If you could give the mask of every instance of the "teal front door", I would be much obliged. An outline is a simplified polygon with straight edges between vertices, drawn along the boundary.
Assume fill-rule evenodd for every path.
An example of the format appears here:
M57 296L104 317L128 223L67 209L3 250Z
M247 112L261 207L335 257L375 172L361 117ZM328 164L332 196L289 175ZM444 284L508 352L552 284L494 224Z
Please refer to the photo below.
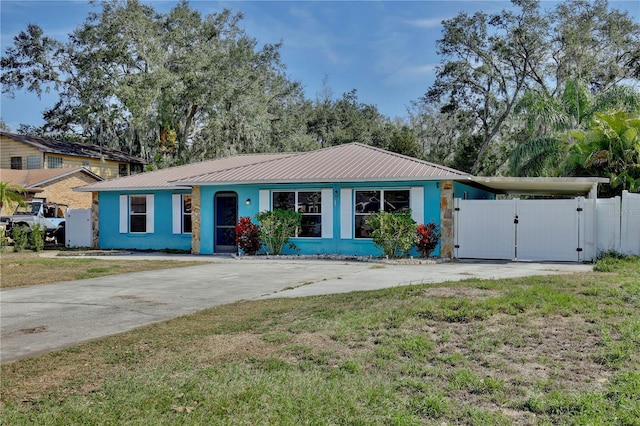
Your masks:
M237 245L235 241L235 226L238 220L237 213L238 208L237 199L237 193L223 192L215 195L215 234L214 239L215 245L214 249L215 253L237 253Z

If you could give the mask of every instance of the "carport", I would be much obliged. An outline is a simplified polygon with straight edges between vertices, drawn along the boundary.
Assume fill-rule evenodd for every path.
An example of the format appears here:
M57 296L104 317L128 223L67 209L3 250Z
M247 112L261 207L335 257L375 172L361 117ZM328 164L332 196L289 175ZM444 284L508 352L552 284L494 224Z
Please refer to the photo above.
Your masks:
M506 196L496 200L467 200L460 198L454 199L454 258L547 261L592 261L598 253L609 248L598 243L598 237L603 237L602 228L614 229L621 218L598 213L597 187L601 183L609 183L609 178L530 178L508 177L473 177L469 180L474 184ZM636 194L625 194L632 199ZM640 217L636 217L635 222L640 221ZM518 196L527 197L522 200Z

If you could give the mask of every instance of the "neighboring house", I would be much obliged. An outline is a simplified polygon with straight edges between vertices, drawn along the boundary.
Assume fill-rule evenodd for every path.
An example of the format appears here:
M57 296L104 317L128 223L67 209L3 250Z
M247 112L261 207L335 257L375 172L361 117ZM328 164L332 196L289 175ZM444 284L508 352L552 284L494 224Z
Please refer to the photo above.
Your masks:
M6 132L0 130L0 168L18 170L49 169L56 169L72 167L84 167L100 177L107 179L126 176L142 172L144 165L143 160L120 151L110 148L67 141L59 141L29 136L18 135Z
M234 227L240 216L254 216L261 211L282 208L295 210L303 213L303 224L293 241L299 250L288 253L380 256L380 250L374 245L365 222L367 215L376 210L397 211L409 209L416 223L436 222L442 229L442 248L433 254L451 258L453 239L453 196L468 199L493 199L495 194L474 180L473 176L463 172L358 143L351 143L309 152L241 155L161 170L97 183L82 187L78 191L93 193L94 245L104 249L177 249L203 254L236 252Z
M86 168L80 167L73 168L20 170L4 169L0 170L0 181L22 186L26 190L25 201L29 201L35 197L44 199L50 202L65 204L74 209L82 209L91 208L92 199L91 194L73 191L75 188L102 181L102 178Z

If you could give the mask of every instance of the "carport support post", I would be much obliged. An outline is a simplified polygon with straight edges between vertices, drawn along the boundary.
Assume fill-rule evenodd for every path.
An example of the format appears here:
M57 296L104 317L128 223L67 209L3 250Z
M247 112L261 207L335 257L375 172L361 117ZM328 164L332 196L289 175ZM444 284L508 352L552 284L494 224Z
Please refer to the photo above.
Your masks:
M444 259L453 259L454 228L453 210L454 204L454 188L453 181L440 181L440 230L441 234L440 249L440 257Z
M91 225L92 235L91 239L92 243L92 248L99 248L99 192L92 192L91 217Z
M201 209L201 191L199 186L193 186L192 189L192 222L191 245L191 254L200 254L200 239L201 217L200 213Z

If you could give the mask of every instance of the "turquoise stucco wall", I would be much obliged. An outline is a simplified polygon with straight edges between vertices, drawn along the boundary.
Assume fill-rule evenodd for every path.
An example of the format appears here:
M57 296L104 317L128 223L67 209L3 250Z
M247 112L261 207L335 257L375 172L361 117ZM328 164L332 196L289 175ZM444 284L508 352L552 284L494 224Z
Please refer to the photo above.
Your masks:
M190 193L190 191L131 191L129 192L100 192L99 197L99 247L105 249L124 249L155 250L172 249L189 251L191 246L191 234L172 234L172 193ZM137 194L154 194L154 233L139 234L133 233L119 233L119 226L120 211L119 207L119 196Z
M454 198L459 198L464 199L465 192L467 196L466 199L472 200L477 199L485 199L490 200L495 199L495 194L489 191L477 188L458 182L454 182Z
M340 194L342 188L361 189L380 189L422 187L424 191L424 201L423 210L425 223L434 222L440 225L440 191L438 182L408 182L323 184L307 185L281 184L277 185L209 186L201 187L200 254L213 254L215 250L214 243L214 205L215 195L220 192L234 192L238 198L238 217L248 216L254 218L259 211L259 200L260 190L295 190L331 188L333 196L333 238L296 238L292 239L298 250L285 249L286 254L336 254L366 256L380 256L380 250L368 239L341 239L340 234L341 204ZM189 191L166 191L101 192L99 198L99 239L101 248L110 249L146 249L159 250L164 249L191 250L191 234L172 234L172 193L189 193ZM154 194L154 210L155 232L146 234L120 234L119 229L119 198L120 194ZM433 255L437 256L440 252L438 247ZM247 199L251 200L251 204L246 204ZM418 255L416 250L411 255ZM353 213L353 205L349 206Z
M244 186L222 187L217 186L201 187L201 238L200 245L202 254L214 254L214 222L213 211L215 194L219 192L235 192L238 196L238 217L248 216L254 218L259 211L259 190L298 190L331 188L333 194L333 238L294 238L290 240L296 245L297 251L286 247L283 253L288 254L304 254L308 255L325 254L336 254L366 256L380 256L380 251L370 239L340 239L340 219L341 205L340 192L341 188L364 189L379 189L424 187L424 203L423 207L425 224L432 221L439 225L440 219L439 201L440 193L438 182L394 182L392 183L363 183L291 185L287 184L254 186ZM251 199L250 206L245 203L247 199ZM438 248L432 255L439 255ZM416 250L411 255L418 255Z

